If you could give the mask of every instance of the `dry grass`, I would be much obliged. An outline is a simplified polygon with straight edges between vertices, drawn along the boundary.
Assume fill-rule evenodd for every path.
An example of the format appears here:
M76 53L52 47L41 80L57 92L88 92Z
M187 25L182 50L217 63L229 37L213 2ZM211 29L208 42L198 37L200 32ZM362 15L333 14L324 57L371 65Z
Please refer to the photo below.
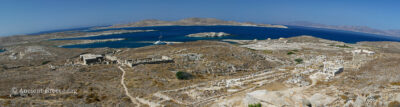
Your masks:
M392 82L389 84L394 85L400 86L400 82Z
M289 88L282 83L278 82L273 82L275 83L269 83L271 84L264 85L258 89L265 89L269 91L277 91L286 89Z
M400 107L400 103L397 101L393 101L389 103L388 106L389 107Z
M268 54L272 54L274 52L270 50L264 50L263 53Z
M346 101L350 98L349 97L345 95L340 95L340 98Z

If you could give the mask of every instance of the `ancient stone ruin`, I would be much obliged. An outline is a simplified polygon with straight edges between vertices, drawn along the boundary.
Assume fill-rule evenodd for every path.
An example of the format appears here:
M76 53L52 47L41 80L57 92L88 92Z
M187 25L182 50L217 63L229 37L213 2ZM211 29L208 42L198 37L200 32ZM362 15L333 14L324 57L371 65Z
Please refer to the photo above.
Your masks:
M342 72L343 72L344 67L343 66L343 60L337 60L335 61L329 61L323 62L324 66L323 71L322 69L322 73L326 74L333 77L334 76Z
M156 58L158 57L152 58L147 58L139 59L129 60L125 60L124 64L130 67L131 67L142 64L152 64L167 63L173 62L173 59L169 57L165 56L161 56L161 58Z
M82 56L81 54L79 60L81 61L83 65L87 65L100 64L115 64L119 61L118 60L115 56L105 55L89 54L83 54Z
M82 54L84 55L80 55L80 61L82 61L82 64L85 65L90 65L102 62L103 59L104 61L104 57L102 55L88 54Z

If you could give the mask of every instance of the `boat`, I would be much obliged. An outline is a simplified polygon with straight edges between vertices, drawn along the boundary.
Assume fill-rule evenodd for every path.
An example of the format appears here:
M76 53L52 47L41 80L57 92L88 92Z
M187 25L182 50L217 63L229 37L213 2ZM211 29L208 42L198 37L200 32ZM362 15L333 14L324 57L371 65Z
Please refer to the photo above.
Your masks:
M166 42L158 40L159 41L157 41L152 44L157 45L163 45L168 44Z
M163 45L168 44L166 42L162 41L161 42L162 35L160 33L159 40L153 43L155 45Z

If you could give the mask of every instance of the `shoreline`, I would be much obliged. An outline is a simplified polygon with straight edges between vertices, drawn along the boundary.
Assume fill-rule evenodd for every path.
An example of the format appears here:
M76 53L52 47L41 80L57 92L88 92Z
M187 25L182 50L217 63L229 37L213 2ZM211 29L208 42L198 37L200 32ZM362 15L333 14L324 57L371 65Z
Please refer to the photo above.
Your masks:
M185 42L181 42L169 41L162 41L168 44L175 44L179 43L183 43ZM152 44L157 41L139 41L134 43L152 43Z
M140 32L148 32L157 31L155 30L149 29L151 30L114 30L99 32L93 32L93 34L90 34L90 33L83 36L70 37L60 38L52 39L55 40L60 40L67 39L78 38L87 37L102 36L110 35L119 34L131 33Z
M121 41L126 39L124 38L117 38L113 39L108 39L94 40L71 40L78 43L69 43L62 45L57 45L57 47L61 47L73 45L89 44L94 43L106 42L117 41Z

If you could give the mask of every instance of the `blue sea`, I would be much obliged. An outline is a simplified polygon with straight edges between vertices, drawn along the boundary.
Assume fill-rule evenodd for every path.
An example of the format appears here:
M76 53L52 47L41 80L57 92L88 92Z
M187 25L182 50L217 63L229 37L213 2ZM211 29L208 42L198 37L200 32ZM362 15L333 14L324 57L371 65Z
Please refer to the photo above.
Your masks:
M309 35L325 39L345 42L348 43L354 43L362 41L400 41L400 38L378 35L346 31L326 29L305 27L291 26L290 25L288 29L276 28L258 27L246 26L157 26L153 27L141 27L123 28L113 29L91 30L84 30L87 32L94 32L110 30L118 30L122 29L129 30L157 30L152 32L142 32L119 34L88 37L75 38L63 39L61 40L93 40L106 39L121 38L125 38L125 40L85 44L62 46L65 48L98 48L102 47L119 48L133 48L146 46L153 45L151 41L155 41L159 40L160 35L162 35L161 41L182 42L194 41L201 40L217 40L228 39L251 40L256 39L261 40L268 39L266 38L276 39L281 37L285 38L297 36L302 35ZM200 33L203 32L225 32L233 35L229 36L214 38L201 38L185 37L186 35L194 33ZM142 42L144 41L149 41L151 42Z

